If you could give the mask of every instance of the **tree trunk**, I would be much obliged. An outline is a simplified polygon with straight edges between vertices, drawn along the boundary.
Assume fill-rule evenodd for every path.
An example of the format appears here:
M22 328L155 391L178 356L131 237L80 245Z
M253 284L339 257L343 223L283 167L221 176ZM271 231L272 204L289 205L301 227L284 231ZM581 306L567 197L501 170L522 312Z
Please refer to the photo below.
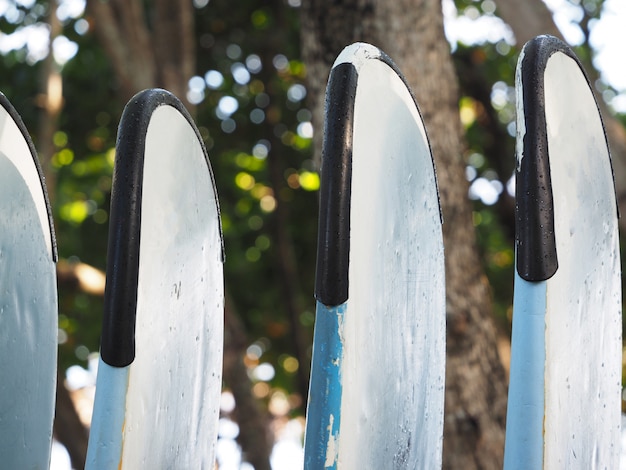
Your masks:
M68 451L73 469L78 470L84 469L86 460L88 440L88 431L81 422L69 392L65 384L64 378L64 374L59 371L57 375L56 398L56 405L54 427L54 436Z
M155 28L152 35L152 47L154 51L156 60L157 84L167 89L189 105L186 99L187 85L188 81L196 72L196 58L194 19L194 10L193 3L188 0L157 0L155 4L155 11L154 20Z
M188 108L192 108L186 98L187 82L195 72L195 32L192 2L184 0L163 0L155 1L152 9L144 9L144 2L137 0L87 0L87 13L98 37L112 64L120 89L120 98L124 103L136 93L147 88L162 87L176 95Z
M88 15L100 42L110 60L116 76L120 90L120 99L124 102L136 93L146 88L156 85L156 70L155 59L150 42L150 35L145 23L143 6L141 0L111 0L106 2L97 0L88 0L86 6L86 11Z
M444 35L441 3L436 0L400 0L393 2L311 0L302 4L302 35L303 57L307 65L310 95L316 100L312 103L315 127L322 129L324 89L330 66L343 47L355 41L367 41L381 48L391 56L405 75L415 94L425 122L436 164L444 222L443 229L446 260L447 318L447 353L446 400L443 461L445 469L498 468L502 467L506 402L506 380L496 347L496 331L492 317L491 294L478 257L463 158L462 130L458 110L458 86L450 54L450 49ZM321 132L317 131L317 154L321 149Z
M528 41L539 35L546 34L561 37L560 33L553 20L551 12L543 1L539 0L528 0L524 1L514 0L497 0L497 14L511 27L520 48Z
M58 119L63 107L63 83L60 68L54 59L52 43L61 34L62 30L61 22L56 15L57 11L57 1L54 0L50 2L47 21L50 27L50 33L48 54L43 63L41 70L41 93L42 97L37 144L38 155L43 169L46 186L51 204L55 203L56 187L56 173L53 169L51 161L54 150L53 136L58 129Z

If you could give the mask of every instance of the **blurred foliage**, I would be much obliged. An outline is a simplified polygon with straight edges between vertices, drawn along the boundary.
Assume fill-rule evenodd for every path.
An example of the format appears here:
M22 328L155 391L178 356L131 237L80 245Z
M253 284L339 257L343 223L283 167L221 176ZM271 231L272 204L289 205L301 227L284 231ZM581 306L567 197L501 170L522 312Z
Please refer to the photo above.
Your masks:
M317 229L317 195L319 180L313 161L311 113L306 106L305 67L299 56L298 1L239 1L235 9L229 0L196 1L197 72L189 81L188 101L194 104L196 120L212 161L221 207L226 251L225 284L247 331L250 345L246 358L259 398L269 398L275 389L288 394L296 393L295 374L305 357L298 357L280 275L282 236L291 244L298 277L294 294L299 326L310 339L314 317L313 291ZM77 0L62 0L57 14L62 24L62 38L54 41L64 85L64 105L53 140L55 150L50 161L56 177L54 211L60 258L78 261L106 270L107 229L115 140L123 104L117 99L116 78L84 12L84 3ZM475 87L462 87L460 113L467 137L467 173L475 203L474 218L483 261L494 292L495 309L504 331L510 327L514 266L512 228L503 215L511 211L503 205L514 164L514 75L518 49L505 37L470 45L460 43L452 45L458 67L470 64L487 94L486 101ZM42 64L46 54L48 1L0 2L0 90L6 94L31 130L36 146L41 117ZM103 299L60 285L61 366L84 364L90 353L98 350ZM496 14L494 1L456 0L457 13L472 19ZM584 11L580 23L583 31L600 12L602 1L572 2ZM575 50L585 60L593 53L586 41ZM43 51L33 41L43 36ZM504 136L498 146L494 142L494 135ZM266 364L255 376L255 366Z
M299 59L298 10L276 2L244 2L234 9L230 3L222 0L213 2L197 11L196 20L200 46L197 59L199 76L191 78L189 100L197 103L196 116L212 161L221 208L226 251L225 282L236 309L243 321L252 344L246 359L250 368L261 362L274 366L275 373L271 386L290 391L298 390L293 380L300 362L295 346L285 293L281 289L280 230L293 245L300 289L293 293L300 308L298 321L311 339L314 314L313 285L317 230L317 190L320 182L313 168L311 114L305 104L306 89L303 84L306 69ZM267 386L255 386L255 394L261 398L269 398L272 390ZM287 214L288 226L281 225L279 207Z

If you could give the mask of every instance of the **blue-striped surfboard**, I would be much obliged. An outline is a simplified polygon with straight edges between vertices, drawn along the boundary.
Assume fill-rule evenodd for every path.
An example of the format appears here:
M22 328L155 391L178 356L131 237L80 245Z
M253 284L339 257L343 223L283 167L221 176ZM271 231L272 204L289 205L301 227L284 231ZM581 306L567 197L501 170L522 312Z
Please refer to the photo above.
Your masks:
M354 469L371 468L429 469L441 467L445 362L445 281L440 208L433 162L425 129L413 96L400 72L388 56L371 45L358 43L345 48L332 67L326 93L325 131L322 161L316 293L317 307L305 443L305 469L341 468Z
M21 119L4 95L0 93L0 466L9 469L49 469L54 411L57 362L58 310L55 262L56 248L51 213L42 172L33 144Z
M203 142L190 116L178 99L164 90L147 90L136 95L126 106L119 126L111 203L105 306L95 402L86 467L93 469L129 468L213 468L221 386L223 339L223 250L218 203L211 168Z
M510 469L619 468L621 391L621 285L617 219L618 215L610 157L602 120L588 81L580 63L568 46L553 37L541 36L527 43L520 56L516 76L517 110L517 151L516 194L517 203L516 264L511 369L504 468Z

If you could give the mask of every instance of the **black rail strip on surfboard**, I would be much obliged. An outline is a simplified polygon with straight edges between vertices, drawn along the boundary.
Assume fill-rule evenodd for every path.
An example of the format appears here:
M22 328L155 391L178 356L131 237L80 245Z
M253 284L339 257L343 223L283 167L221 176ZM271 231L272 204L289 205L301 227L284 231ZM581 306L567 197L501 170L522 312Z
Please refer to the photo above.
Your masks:
M5 95L0 92L0 104L14 121L27 144L35 166L39 179L45 203L47 213L47 217L49 225L49 235L51 242L52 251L51 255L54 262L56 263L58 259L57 246L52 211L42 168L38 158L36 149L28 131L21 117Z
M530 281L540 281L547 280L555 274L558 268L554 221L554 208L549 160L548 138L546 125L545 106L544 72L549 59L555 52L561 52L574 60L578 64L589 85L589 80L579 60L570 48L557 38L548 35L538 37L528 42L524 49L521 73L523 92L523 103L525 130L523 141L523 157L516 170L516 233L517 271L521 278Z
M326 96L325 131L322 156L316 278L315 294L318 301L329 306L340 305L348 299L348 278L350 238L350 211L352 164L352 143L356 89L358 76L356 68L351 63L342 63L333 68L330 74Z
M325 131L323 143L321 176L315 296L323 305L332 306L340 305L348 299L348 280L350 237L350 214L354 110L358 77L358 72L353 64L347 62L338 64L331 69L326 94ZM391 68L404 83L412 98L418 112L421 116L415 97L404 76L390 57L380 50L380 56L372 60L380 60ZM439 203L439 212L442 223L441 203ZM435 165L433 160L433 171L436 179Z
M141 233L141 218L143 173L147 130L153 113L159 106L166 105L174 107L184 116L194 130L202 148L215 194L215 181L204 143L192 118L182 103L172 93L159 89L150 89L139 93L130 100L125 109L119 124L111 201L103 323L101 342L101 357L107 364L117 367L124 367L133 362L135 355L135 329ZM222 258L224 257L223 238L222 239ZM147 234L152 237L159 234ZM220 226L220 238L222 233Z

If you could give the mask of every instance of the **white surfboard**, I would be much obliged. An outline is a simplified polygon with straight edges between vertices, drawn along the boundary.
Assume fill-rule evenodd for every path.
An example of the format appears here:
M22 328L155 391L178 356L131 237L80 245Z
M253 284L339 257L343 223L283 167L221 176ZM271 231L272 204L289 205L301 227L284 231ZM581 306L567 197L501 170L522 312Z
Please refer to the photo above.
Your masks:
M440 210L433 162L425 129L413 96L397 68L385 54L371 45L358 43L343 49L332 68L327 89L326 125L322 164L316 293L317 307L305 443L305 469L339 468L350 469L376 468L429 469L441 467L445 363L445 320L444 265Z
M516 194L517 204L516 264L510 385L508 406L505 463L507 469L618 468L620 451L621 373L621 285L616 202L610 156L601 117L582 66L570 49L555 37L541 36L526 44L519 59L516 80L518 117Z
M218 203L211 168L203 142L190 116L178 99L164 90L147 90L135 96L126 107L119 126L111 206L104 319L96 393L86 468L96 469L127 468L213 468L221 386L223 339L223 251Z
M0 94L0 467L16 469L48 469L50 460L56 387L58 319L58 306L56 284L56 247L51 214L42 173L33 144L21 119L4 95Z

